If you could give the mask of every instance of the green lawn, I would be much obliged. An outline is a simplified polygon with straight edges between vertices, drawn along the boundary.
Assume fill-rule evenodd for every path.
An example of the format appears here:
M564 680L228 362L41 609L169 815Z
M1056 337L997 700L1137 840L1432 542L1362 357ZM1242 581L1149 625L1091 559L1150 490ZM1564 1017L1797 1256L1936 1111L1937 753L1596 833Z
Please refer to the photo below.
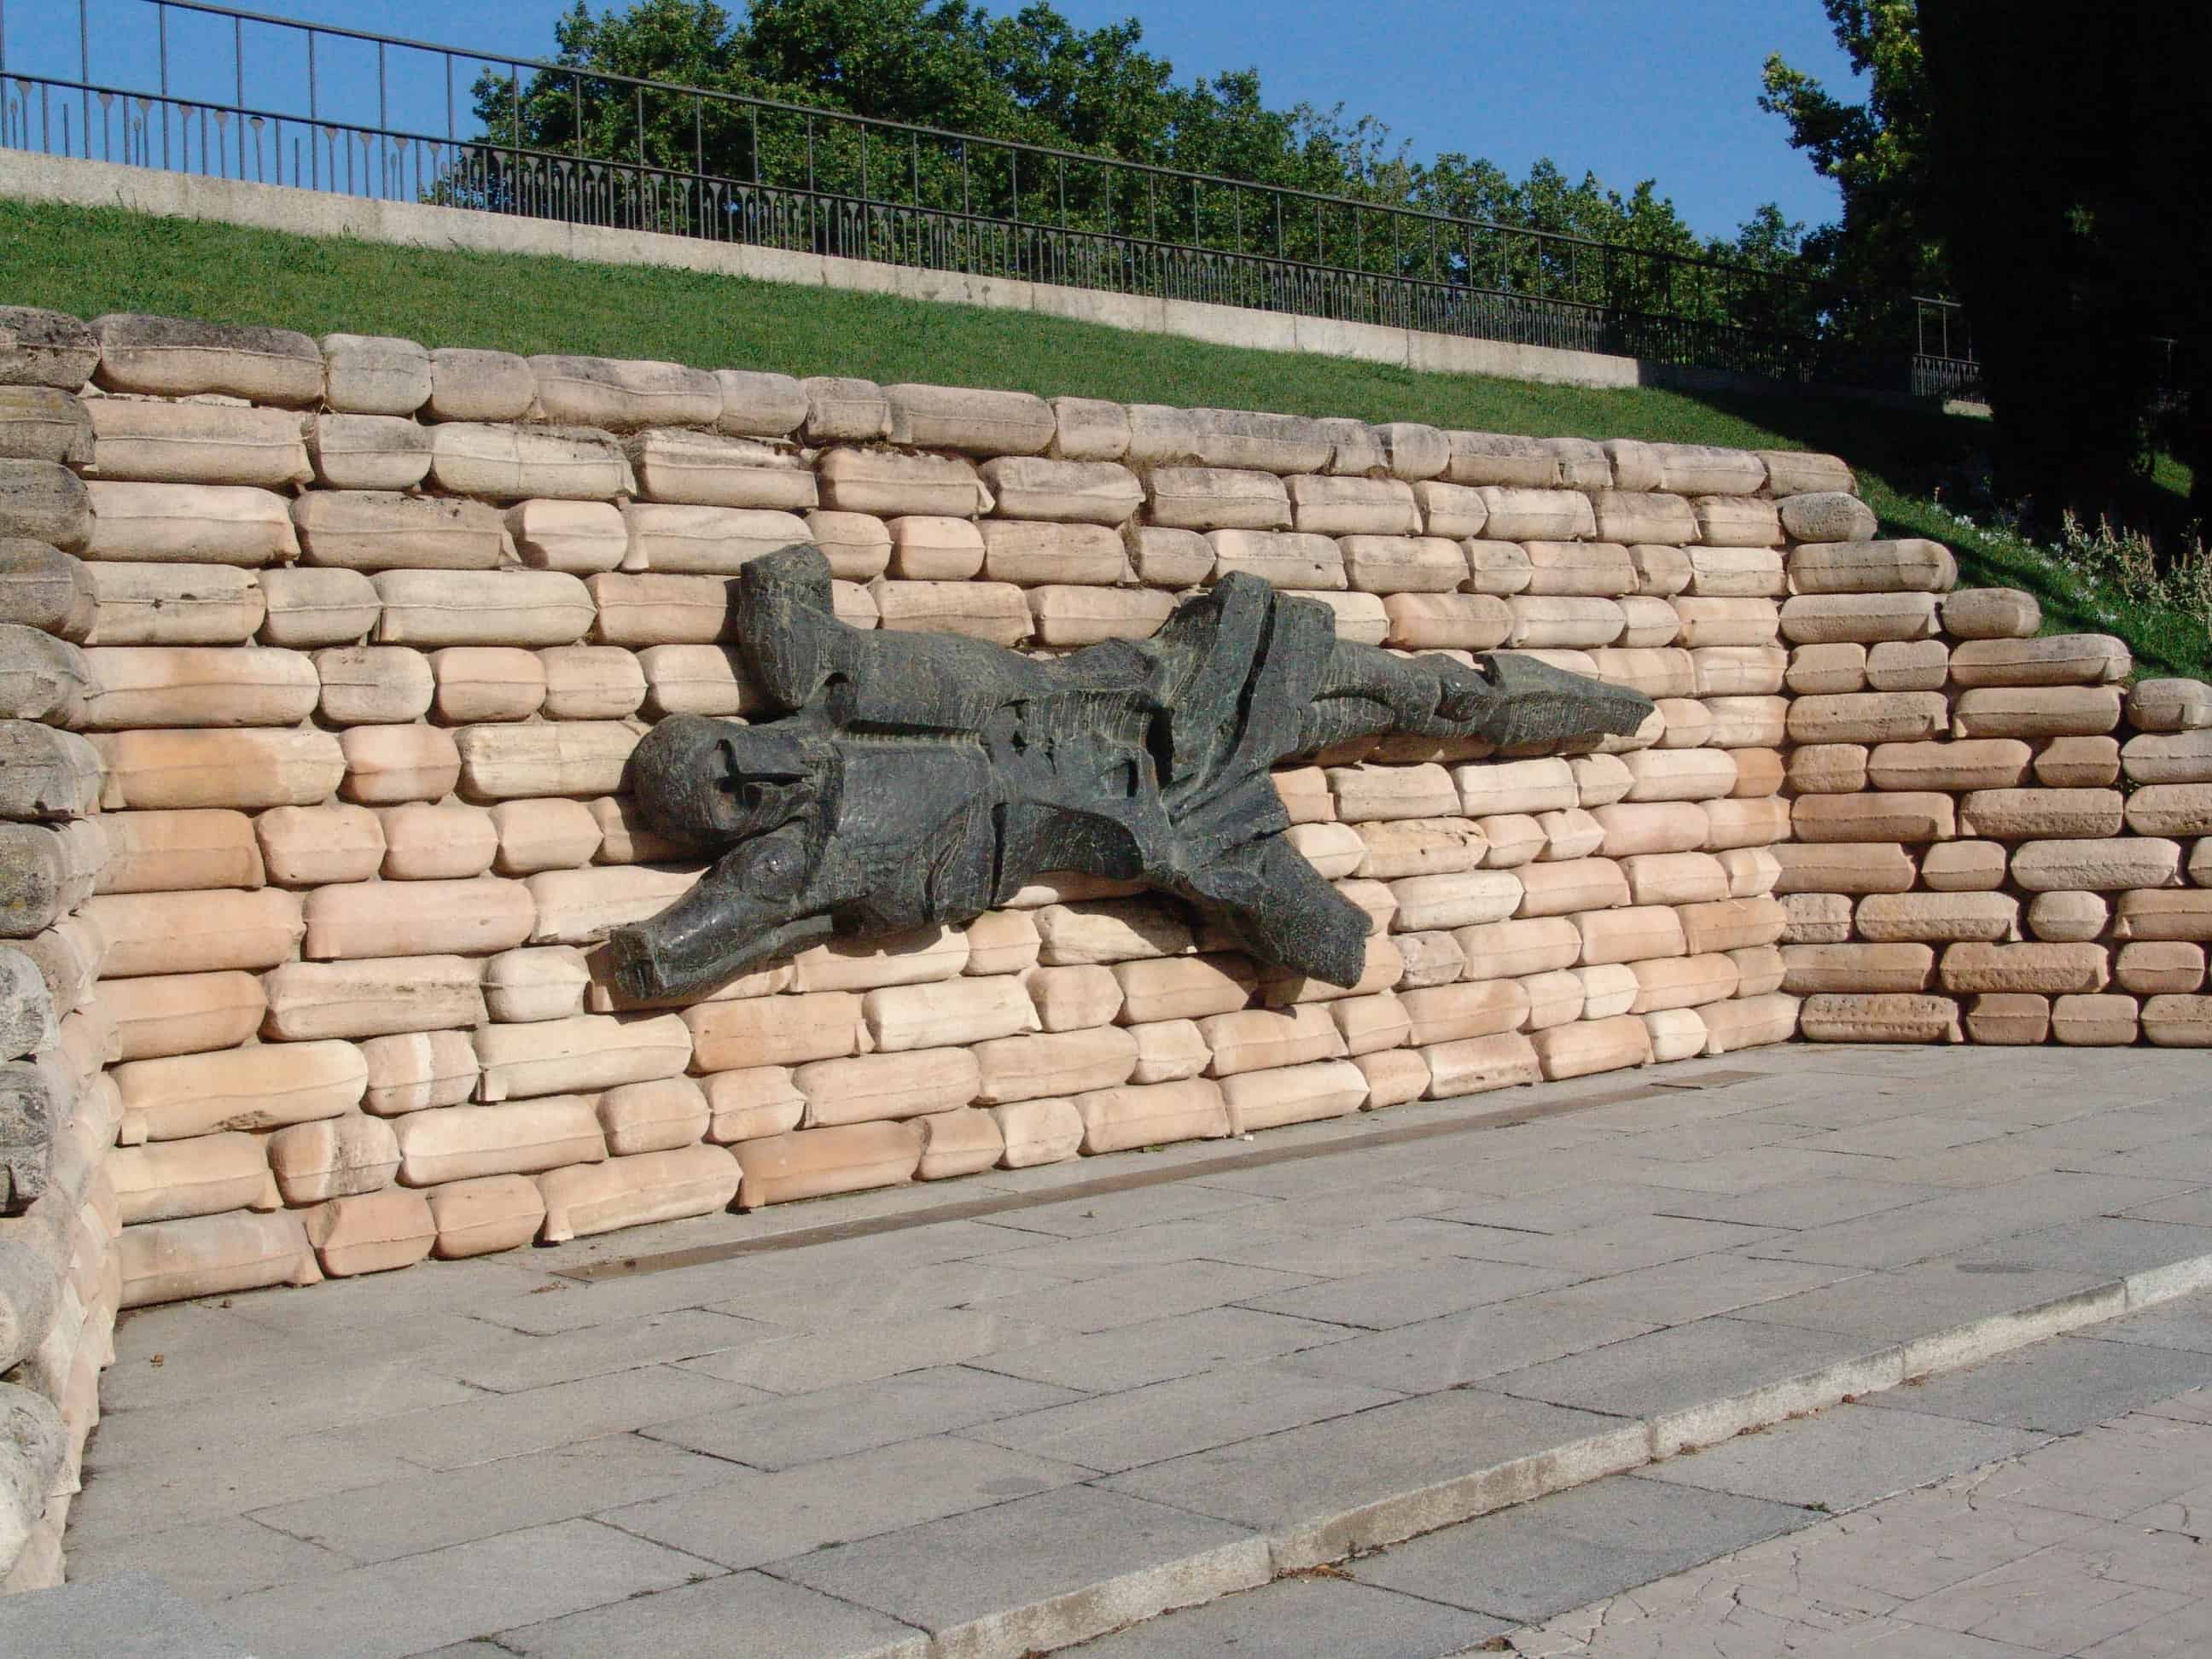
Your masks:
M410 250L342 240L312 239L123 212L0 202L0 302L46 306L86 317L125 309L329 331L396 334L436 344L665 359L701 365L1017 388L1134 401L1249 408L1505 431L1834 451L1850 459L1887 534L1934 536L1958 550L1964 584L2025 586L2040 598L2048 629L2114 632L2130 641L2143 672L2212 672L2205 623L2182 611L2135 604L2015 538L1961 525L1942 503L1973 475L1988 430L1982 421L1839 398L1587 390L1478 377L1428 374L1312 356L1231 349L1034 316L650 268L594 265L544 258ZM2154 481L2160 494L2185 494L2187 480L2168 464Z

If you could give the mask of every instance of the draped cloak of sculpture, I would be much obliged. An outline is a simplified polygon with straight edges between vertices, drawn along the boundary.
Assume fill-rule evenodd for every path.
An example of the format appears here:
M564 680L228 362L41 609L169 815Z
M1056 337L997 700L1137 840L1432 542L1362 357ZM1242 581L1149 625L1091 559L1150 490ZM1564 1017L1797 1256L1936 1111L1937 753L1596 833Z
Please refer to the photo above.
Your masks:
M738 576L738 646L750 679L781 715L750 725L684 714L662 720L641 743L631 763L635 789L653 828L720 856L697 886L647 921L616 930L610 942L617 981L632 996L659 999L712 988L755 963L838 936L862 939L973 919L1048 869L1138 881L1195 902L1257 958L1344 987L1360 976L1370 922L1284 838L1290 819L1269 779L1273 764L1349 738L1384 732L1483 738L1502 748L1582 744L1634 732L1653 709L1644 696L1507 653L1462 663L1337 640L1330 609L1238 574L1182 602L1150 639L1107 641L1044 660L964 636L853 629L833 615L829 565L815 549L793 546L747 563Z

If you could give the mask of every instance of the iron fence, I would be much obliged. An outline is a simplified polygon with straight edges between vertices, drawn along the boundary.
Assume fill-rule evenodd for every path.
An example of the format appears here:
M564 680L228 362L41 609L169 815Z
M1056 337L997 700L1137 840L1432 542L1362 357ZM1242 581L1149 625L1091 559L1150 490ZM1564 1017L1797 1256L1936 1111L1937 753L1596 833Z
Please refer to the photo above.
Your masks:
M1942 352L1846 353L1829 336L1839 295L1796 275L1496 222L1013 142L182 0L75 0L75 64L10 64L0 0L0 146L264 183L1176 301L1188 301L1771 377L1923 389L1963 373ZM72 45L58 6L40 13L47 60ZM171 38L187 21L197 34L185 87ZM92 27L95 3L147 26ZM334 100L332 69L351 58Z

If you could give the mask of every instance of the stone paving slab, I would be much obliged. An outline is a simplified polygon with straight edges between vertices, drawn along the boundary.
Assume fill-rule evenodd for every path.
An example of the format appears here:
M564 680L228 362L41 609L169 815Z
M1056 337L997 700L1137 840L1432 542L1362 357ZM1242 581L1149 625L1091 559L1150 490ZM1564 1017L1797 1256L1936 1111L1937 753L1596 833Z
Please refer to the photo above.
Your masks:
M1510 1631L1511 1622L1334 1577L1302 1576L1287 1578L1065 1650L1070 1659L1264 1659L1272 1656L1328 1656L1328 1659L1445 1659Z
M210 1617L155 1577L144 1572L120 1572L98 1580L0 1598L0 1653L40 1656L38 1659L247 1659L247 1653Z
M1352 1564L1350 1570L1359 1581L1518 1622L1538 1619L1809 1524L1816 1517L1802 1507L1623 1477L1562 1492L1480 1522L1449 1527Z
M2165 1302L2211 1279L2212 1133L2196 1101L2201 1056L2155 1051L1785 1049L1299 1127L1253 1141L1205 1144L708 1218L487 1260L130 1316L71 1528L81 1571L171 1570L216 1610L326 1652L390 1598L409 1615L363 1650L421 1651L498 1636L505 1651L631 1642L666 1597L744 1576L840 1600L883 1623L854 1627L855 1652L934 1635L939 1651L1019 1655L1643 1465L1744 1428L2075 1328L2119 1358L2076 1362L2068 1417L2172 1394L2198 1327L2081 1323ZM1904 1402L1925 1443L1966 1449L2008 1426L1943 1378L1866 1402ZM474 1595L475 1577L514 1540L546 1540L518 1602ZM1753 1492L1675 1489L1679 1500L1777 1503ZM2095 1266L2037 1265L2075 1242ZM440 1623L437 1609L477 1607L472 1625ZM164 1424L164 1372L183 1386Z
M1785 1536L1557 1613L1507 1638L1523 1659L1652 1659L1652 1656L1878 1655L2079 1656L2082 1659L2191 1659L2212 1650L2212 1542L2203 1525L2212 1481L2212 1391L2203 1388L1955 1474L1941 1452L1928 1468L1934 1483L1837 1518L1818 1517ZM2067 1349L2094 1344L2062 1337L2009 1361L2065 1387ZM1909 1413L1860 1413L1867 1433L1889 1433ZM1817 1431L1804 1423L1761 1437L1786 1443ZM2199 1376L2212 1382L2212 1358L2200 1355Z
M2032 1434L1992 1424L1848 1405L1432 1533L1349 1561L1344 1569L1358 1583L1522 1624L1505 1638L1468 1643L1462 1655L1506 1647L1533 1659L1761 1659L1772 1656L2193 1656L2212 1651L2212 1385L2066 1435ZM1095 1647L1119 1654L1234 1652L1199 1641L1212 1626L1269 1628L1258 1607L1241 1620L1233 1612L1249 1595L1157 1620ZM2002 1361L2005 1369L2063 1395L2072 1388L2071 1349L2104 1340L2093 1333L2051 1340ZM2212 1318L2212 1294L2115 1324ZM2201 1382L2212 1384L2212 1355L2193 1354ZM1267 1651L1307 1652L1290 1639Z

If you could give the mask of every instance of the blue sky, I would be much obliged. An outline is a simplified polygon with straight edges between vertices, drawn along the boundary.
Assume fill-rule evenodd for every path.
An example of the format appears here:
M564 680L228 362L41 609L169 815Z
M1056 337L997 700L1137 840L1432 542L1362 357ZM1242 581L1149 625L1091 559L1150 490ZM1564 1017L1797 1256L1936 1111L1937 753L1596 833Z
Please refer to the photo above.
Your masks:
M1274 0L1263 9L1133 0L1056 0L1061 11L1087 27L1134 13L1144 21L1148 47L1170 58L1182 76L1256 67L1273 104L1303 100L1378 115L1421 156L1449 149L1490 158L1518 176L1541 155L1623 191L1650 176L1699 233L1727 234L1759 204L1771 199L1809 226L1834 216L1837 195L1785 142L1782 123L1756 108L1760 66L1771 50L1840 87L1850 76L1816 0L1370 0L1356 7L1316 0ZM497 6L459 7L447 0L263 0L252 9L468 47L550 57L553 22L567 0L503 0ZM150 88L155 83L153 8L139 0L86 0L94 82ZM8 8L8 67L76 78L78 0ZM230 23L170 11L172 89L181 95L234 96ZM286 111L302 107L306 57L296 39L250 26L246 30L247 104ZM323 113L373 121L377 107L376 59L369 49L328 42L317 56ZM386 88L393 125L442 131L445 79L437 61L391 56ZM456 70L457 100L465 110L468 68Z

